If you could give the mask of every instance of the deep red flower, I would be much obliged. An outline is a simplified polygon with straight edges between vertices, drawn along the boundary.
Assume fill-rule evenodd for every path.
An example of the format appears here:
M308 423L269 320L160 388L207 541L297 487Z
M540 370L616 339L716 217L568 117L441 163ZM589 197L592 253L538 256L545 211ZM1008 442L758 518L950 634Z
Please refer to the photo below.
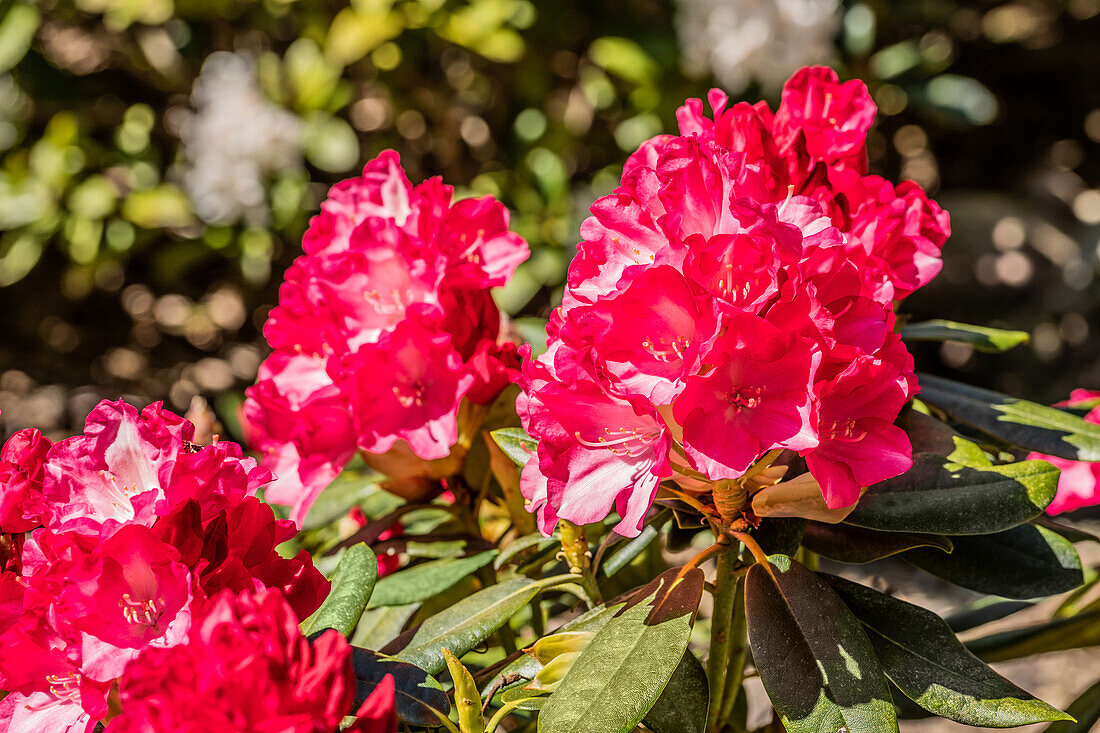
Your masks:
M298 627L299 619L278 591L266 590L254 594L225 592L214 599L201 619L197 619L186 642L169 649L147 648L129 667L120 685L121 714L106 725L108 733L207 733L214 730L229 733L255 733L260 730L283 733L336 733L344 716L351 714L356 684L352 668L350 647L339 633L331 629L312 642L303 637ZM360 733L392 733L396 730L392 684L381 684L360 710L362 716L356 724Z

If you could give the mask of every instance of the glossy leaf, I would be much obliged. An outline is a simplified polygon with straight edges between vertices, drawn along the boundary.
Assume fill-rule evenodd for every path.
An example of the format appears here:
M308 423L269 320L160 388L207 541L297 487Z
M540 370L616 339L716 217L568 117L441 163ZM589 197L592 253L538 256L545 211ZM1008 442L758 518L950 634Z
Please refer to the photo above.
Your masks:
M696 567L681 575L675 567L659 576L636 593L615 617L604 626L586 647L541 712L538 725L539 733L629 733L653 707L681 661L688 642L694 617L703 589L703 572Z
M434 726L439 723L431 708L446 714L450 708L447 695L438 681L418 667L370 650L353 647L352 662L357 682L355 708L363 702L386 675L392 675L395 685L395 706L400 720L411 725Z
M446 647L457 656L461 656L485 640L535 597L542 590L569 580L574 576L561 576L537 581L520 578L505 581L479 591L463 599L449 608L429 618L411 634L405 646L392 656L416 665L432 674L438 674L446 666L441 648Z
M908 324L902 327L900 331L902 338L907 341L949 341L968 344L978 351L993 353L1007 351L1029 341L1028 332L990 328L939 319L934 319L926 322Z
M530 458L534 455L537 448L537 441L526 433L522 428L509 427L493 430L490 434L494 441L517 466L524 466Z
M1020 525L1041 513L1054 497L1060 470L1045 461L1024 461L1006 465L978 467L967 466L933 454L917 454L912 468L902 475L875 485L866 492L845 522L861 527L884 531L955 535L989 534Z
M931 547L947 553L952 551L953 545L950 539L941 535L920 534L897 532L882 532L844 524L835 525L811 522L806 526L801 543L808 549L824 557L840 562L855 564L867 563L920 547Z
M643 722L647 728L655 733L704 733L709 707L709 688L705 670L690 649L687 649L671 678L655 704L645 716Z
M1008 727L1066 719L1065 713L1034 697L999 675L965 648L943 620L930 611L858 584L834 576L820 575L863 624L886 675L909 698L928 711L967 725L985 727Z
M1088 422L1069 412L925 374L919 374L920 399L941 409L959 421L1019 447L1072 460L1100 461L1100 426Z
M764 687L789 733L811 733L845 730L849 733L886 733L898 730L896 715L885 676L861 624L822 580L787 556L773 554L766 565L754 564L746 575L745 595L749 644Z
M378 582L371 603L372 607L405 605L424 601L451 588L466 576L491 563L496 556L497 551L491 550L464 558L447 558L426 562L386 576Z
M372 595L377 577L377 560L373 552L366 544L359 544L349 548L341 558L331 578L331 589L329 595L314 613L302 623L303 634L311 635L324 629L336 629L346 637L351 637Z
M1006 531L987 535L953 537L954 549L950 555L934 550L920 549L907 552L902 557L918 567L958 585L980 592L1015 599L1031 599L1072 590L1083 582L1081 561L1071 543L1050 530L1028 524Z

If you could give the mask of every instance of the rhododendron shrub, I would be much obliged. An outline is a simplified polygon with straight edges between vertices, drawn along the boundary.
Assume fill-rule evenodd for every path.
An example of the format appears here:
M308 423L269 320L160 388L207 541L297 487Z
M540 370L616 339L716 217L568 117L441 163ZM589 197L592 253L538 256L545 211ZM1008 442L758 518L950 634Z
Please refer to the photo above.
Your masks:
M303 238L304 253L289 269L263 333L275 352L262 364L257 384L249 390L244 412L251 439L277 478L265 493L268 500L293 506L292 519L300 523L318 494L359 450L390 474L394 455L406 470L405 480L425 475L435 480L457 472L484 410L518 374L519 360L515 344L502 337L501 316L489 289L504 284L528 254L526 242L508 229L508 211L491 197L455 201L453 190L436 178L410 185L396 153L387 150L366 165L362 175L335 185Z
M523 491L548 532L560 517L581 524L602 519L615 506L622 519L615 531L636 536L661 480L672 479L691 491L701 480L737 479L769 451L785 450L802 457L830 509L853 505L863 488L901 474L913 464L909 439L893 422L917 388L912 359L896 333L895 305L939 272L939 252L949 233L948 215L911 183L897 188L866 172L865 140L876 110L861 81L841 83L830 69L804 69L788 82L776 113L765 105L733 104L717 89L710 94L713 120L694 99L679 110L680 136L654 137L626 162L620 188L595 203L570 270L563 302L549 323L550 348L542 357L526 361L520 410L526 429L539 441L538 456L523 472ZM595 405L582 417L571 416L573 395L581 392Z
M655 136L627 159L619 188L592 204L559 306L548 317L546 349L516 345L492 296L528 254L493 198L461 199L436 178L412 186L391 151L368 163L362 175L335 186L310 226L264 330L273 349L241 412L260 464L226 440L198 446L194 426L160 407L101 402L81 435L52 443L35 430L17 431L0 450L0 716L0 733L237 731L287 733L430 731L574 733L897 732L899 716L932 715L986 729L1068 720L1070 716L1013 685L986 664L1094 643L1100 636L1094 592L1074 543L1097 541L1069 510L1092 502L1100 456L1100 393L1077 392L1053 408L915 371L912 342L959 342L985 352L1006 351L1028 335L943 320L910 323L904 299L935 277L949 232L948 216L913 183L893 184L867 171L866 140L876 112L865 86L813 67L791 78L777 108L730 102L717 91L678 110L679 134ZM898 598L911 575L848 568L896 555L919 573L922 597L949 583L979 596L947 619ZM745 678L758 676L772 704L771 722L750 720ZM1096 686L1070 707L1083 730L1100 720ZM888 593L846 578L878 577L890 580ZM281 520L266 500L292 508Z

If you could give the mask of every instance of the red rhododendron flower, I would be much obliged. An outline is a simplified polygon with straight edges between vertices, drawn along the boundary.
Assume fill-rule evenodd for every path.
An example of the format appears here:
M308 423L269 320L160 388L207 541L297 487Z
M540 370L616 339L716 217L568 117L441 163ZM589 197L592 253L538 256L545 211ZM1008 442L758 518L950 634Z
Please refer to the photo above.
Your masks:
M1054 515L1100 504L1100 463L1074 461L1058 457L1032 452L1026 458L1046 460L1061 470L1055 498L1046 509L1047 514ZM1087 422L1100 425L1100 391L1077 389L1072 391L1069 399L1054 405L1061 407L1089 408L1089 412L1083 417Z
M461 404L489 405L520 374L516 348L501 337L501 317L488 289L505 283L528 254L526 242L508 230L509 216L504 206L490 197L453 201L453 190L435 178L413 186L406 177L395 152L387 150L366 165L362 176L335 185L303 238L304 255L291 266L263 333L275 351L261 368L257 384L249 390L243 414L251 442L265 454L264 464L277 475L267 499L293 506L291 518L299 524L319 493L359 449L368 454L408 453L415 462L439 460L455 454ZM400 455L389 463L407 463Z
M36 428L16 431L5 443L0 451L0 532L19 533L28 531L40 525L43 508L41 493L45 459L52 444Z
M226 591L213 600L201 619L197 619L186 642L168 649L148 648L129 666L120 686L121 714L106 725L108 733L159 733L166 730L182 733L278 731L282 733L336 733L344 717L352 713L356 687L349 644L337 631L329 630L311 642L298 630L299 619L278 591L236 594ZM354 729L363 733L393 733L397 730L392 681L379 685L360 710Z
M48 451L42 492L47 505L45 525L56 531L76 531L92 535L133 522L148 526L170 507L191 497L210 502L230 502L251 494L272 477L251 458L244 458L239 446L226 442L203 447L193 446L194 425L163 408L158 401L140 412L125 402L101 402L88 416L84 434L58 442Z
M1 534L5 556L0 575L0 689L12 692L0 705L0 730L33 733L88 730L108 716L107 692L142 650L171 647L187 640L193 617L202 616L209 597L221 592L276 592L299 619L315 611L329 591L329 582L313 567L308 551L284 559L275 548L297 532L292 522L276 519L271 509L253 496L271 475L243 456L239 445L223 441L204 446L193 445L194 425L154 404L141 411L121 402L102 402L90 413L84 434L52 445L30 430L17 435L3 450L8 488L16 488L15 516L40 525L29 536Z
M569 271L561 308L549 319L547 353L525 363L520 413L528 432L539 439L538 457L525 466L520 487L547 532L559 517L577 523L597 522L616 506L623 519L615 531L636 535L661 479L670 479L691 490L706 490L708 482L738 478L766 452L784 449L803 455L830 508L854 504L864 487L907 471L913 457L907 435L892 423L916 389L912 360L894 332L896 302L930 280L940 268L939 252L950 231L946 215L911 182L897 187L866 173L865 140L876 110L862 82L841 82L829 68L801 70L788 83L775 114L765 104L728 106L724 93L712 91L713 120L706 117L700 100L689 100L679 112L680 136L661 135L647 142L626 162L620 187L594 204Z

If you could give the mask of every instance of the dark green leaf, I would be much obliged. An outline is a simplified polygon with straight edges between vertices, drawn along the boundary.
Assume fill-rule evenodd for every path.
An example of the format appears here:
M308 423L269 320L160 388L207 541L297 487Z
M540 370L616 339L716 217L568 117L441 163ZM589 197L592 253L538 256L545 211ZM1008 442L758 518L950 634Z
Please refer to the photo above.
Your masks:
M418 667L372 651L353 647L352 660L356 678L356 700L352 709L357 709L387 674L394 678L395 690L395 706L400 720L410 725L432 726L439 725L432 708L446 714L449 710L448 697L439 682Z
M447 590L472 573L492 562L497 553L495 549L464 558L447 558L423 563L384 577L378 582L371 600L371 607L406 605L423 601Z
M652 525L646 525L638 536L628 541L604 562L599 569L605 577L611 577L641 554L659 534L658 529Z
M602 628L583 651L541 712L538 723L539 733L630 733L654 705L678 666L687 647L694 615L701 598L704 578L701 570L694 568L681 575L676 568L665 572L635 594L617 615Z
M1091 686L1075 700L1069 706L1066 711L1076 721L1062 721L1054 723L1046 728L1045 733L1089 733L1100 720L1100 681Z
M913 468L902 475L872 486L864 495L845 523L884 531L955 535L989 534L1016 526L1040 514L1053 498L1057 487L1059 470L1045 461L1028 461L998 466L970 467L930 453L916 455Z
M463 655L486 639L533 599L540 591L562 582L572 576L560 576L536 581L520 578L505 581L476 592L443 611L430 617L411 634L403 648L393 654L396 658L419 666L430 674L438 674L446 667L441 648L446 647L457 656Z
M872 645L886 675L907 697L931 712L967 725L999 728L1066 719L1065 714L1010 683L967 650L943 620L930 611L844 579L823 574L821 578L828 583L865 627Z
M767 565L754 564L747 573L745 590L748 636L753 658L768 694L789 733L818 733L844 730L850 733L886 733L899 730L887 682L862 625L823 581L787 556L774 555Z
M920 549L907 552L901 556L918 567L958 585L987 594L1016 599L1028 599L1057 594L1073 589L1083 582L1082 564L1071 543L1050 530L1029 525L993 534L953 538L954 550L950 555L934 550Z
M808 549L827 558L841 562L855 564L867 563L919 547L931 547L949 553L954 549L951 540L941 535L917 534L898 532L881 532L844 524L832 524L809 522L806 527L802 543Z
M997 662L1020 658L1042 653L1100 645L1100 611L1078 615L1067 619L1059 619L1034 626L996 633L967 642L967 648L987 662Z
M645 726L656 733L704 733L707 719L709 704L709 689L705 670L691 651L687 648L681 661L656 702L643 719Z
M1074 526L1055 521L1046 515L1041 515L1032 521L1037 524L1055 532L1071 542L1075 543L1088 541L1100 543L1100 537Z
M1100 461L1100 426L1088 422L1077 416L1065 411L925 374L919 374L920 399L943 410L958 420L1016 446L1072 460Z
M969 344L979 351L990 353L1007 351L1030 340L1027 332L990 328L955 322L947 320L934 319L926 322L903 325L900 331L902 338L908 341L950 341Z
M522 467L534 455L537 448L537 441L526 433L522 428L508 427L494 430L489 434L497 444L517 465Z
M303 634L310 635L327 628L336 629L347 638L352 635L371 597L377 577L377 559L367 544L359 544L349 548L341 558L331 578L331 589L329 595L317 610L302 623Z
M802 541L807 520L799 518L764 518L753 532L753 537L767 554L777 554L794 555Z
M1034 601L998 601L983 597L980 602L956 612L946 618L945 621L956 634L1004 618L1017 612L1033 606Z
M398 636L420 606L420 604L409 604L402 606L390 606L367 609L360 620L352 639L354 645L371 649L380 649Z

